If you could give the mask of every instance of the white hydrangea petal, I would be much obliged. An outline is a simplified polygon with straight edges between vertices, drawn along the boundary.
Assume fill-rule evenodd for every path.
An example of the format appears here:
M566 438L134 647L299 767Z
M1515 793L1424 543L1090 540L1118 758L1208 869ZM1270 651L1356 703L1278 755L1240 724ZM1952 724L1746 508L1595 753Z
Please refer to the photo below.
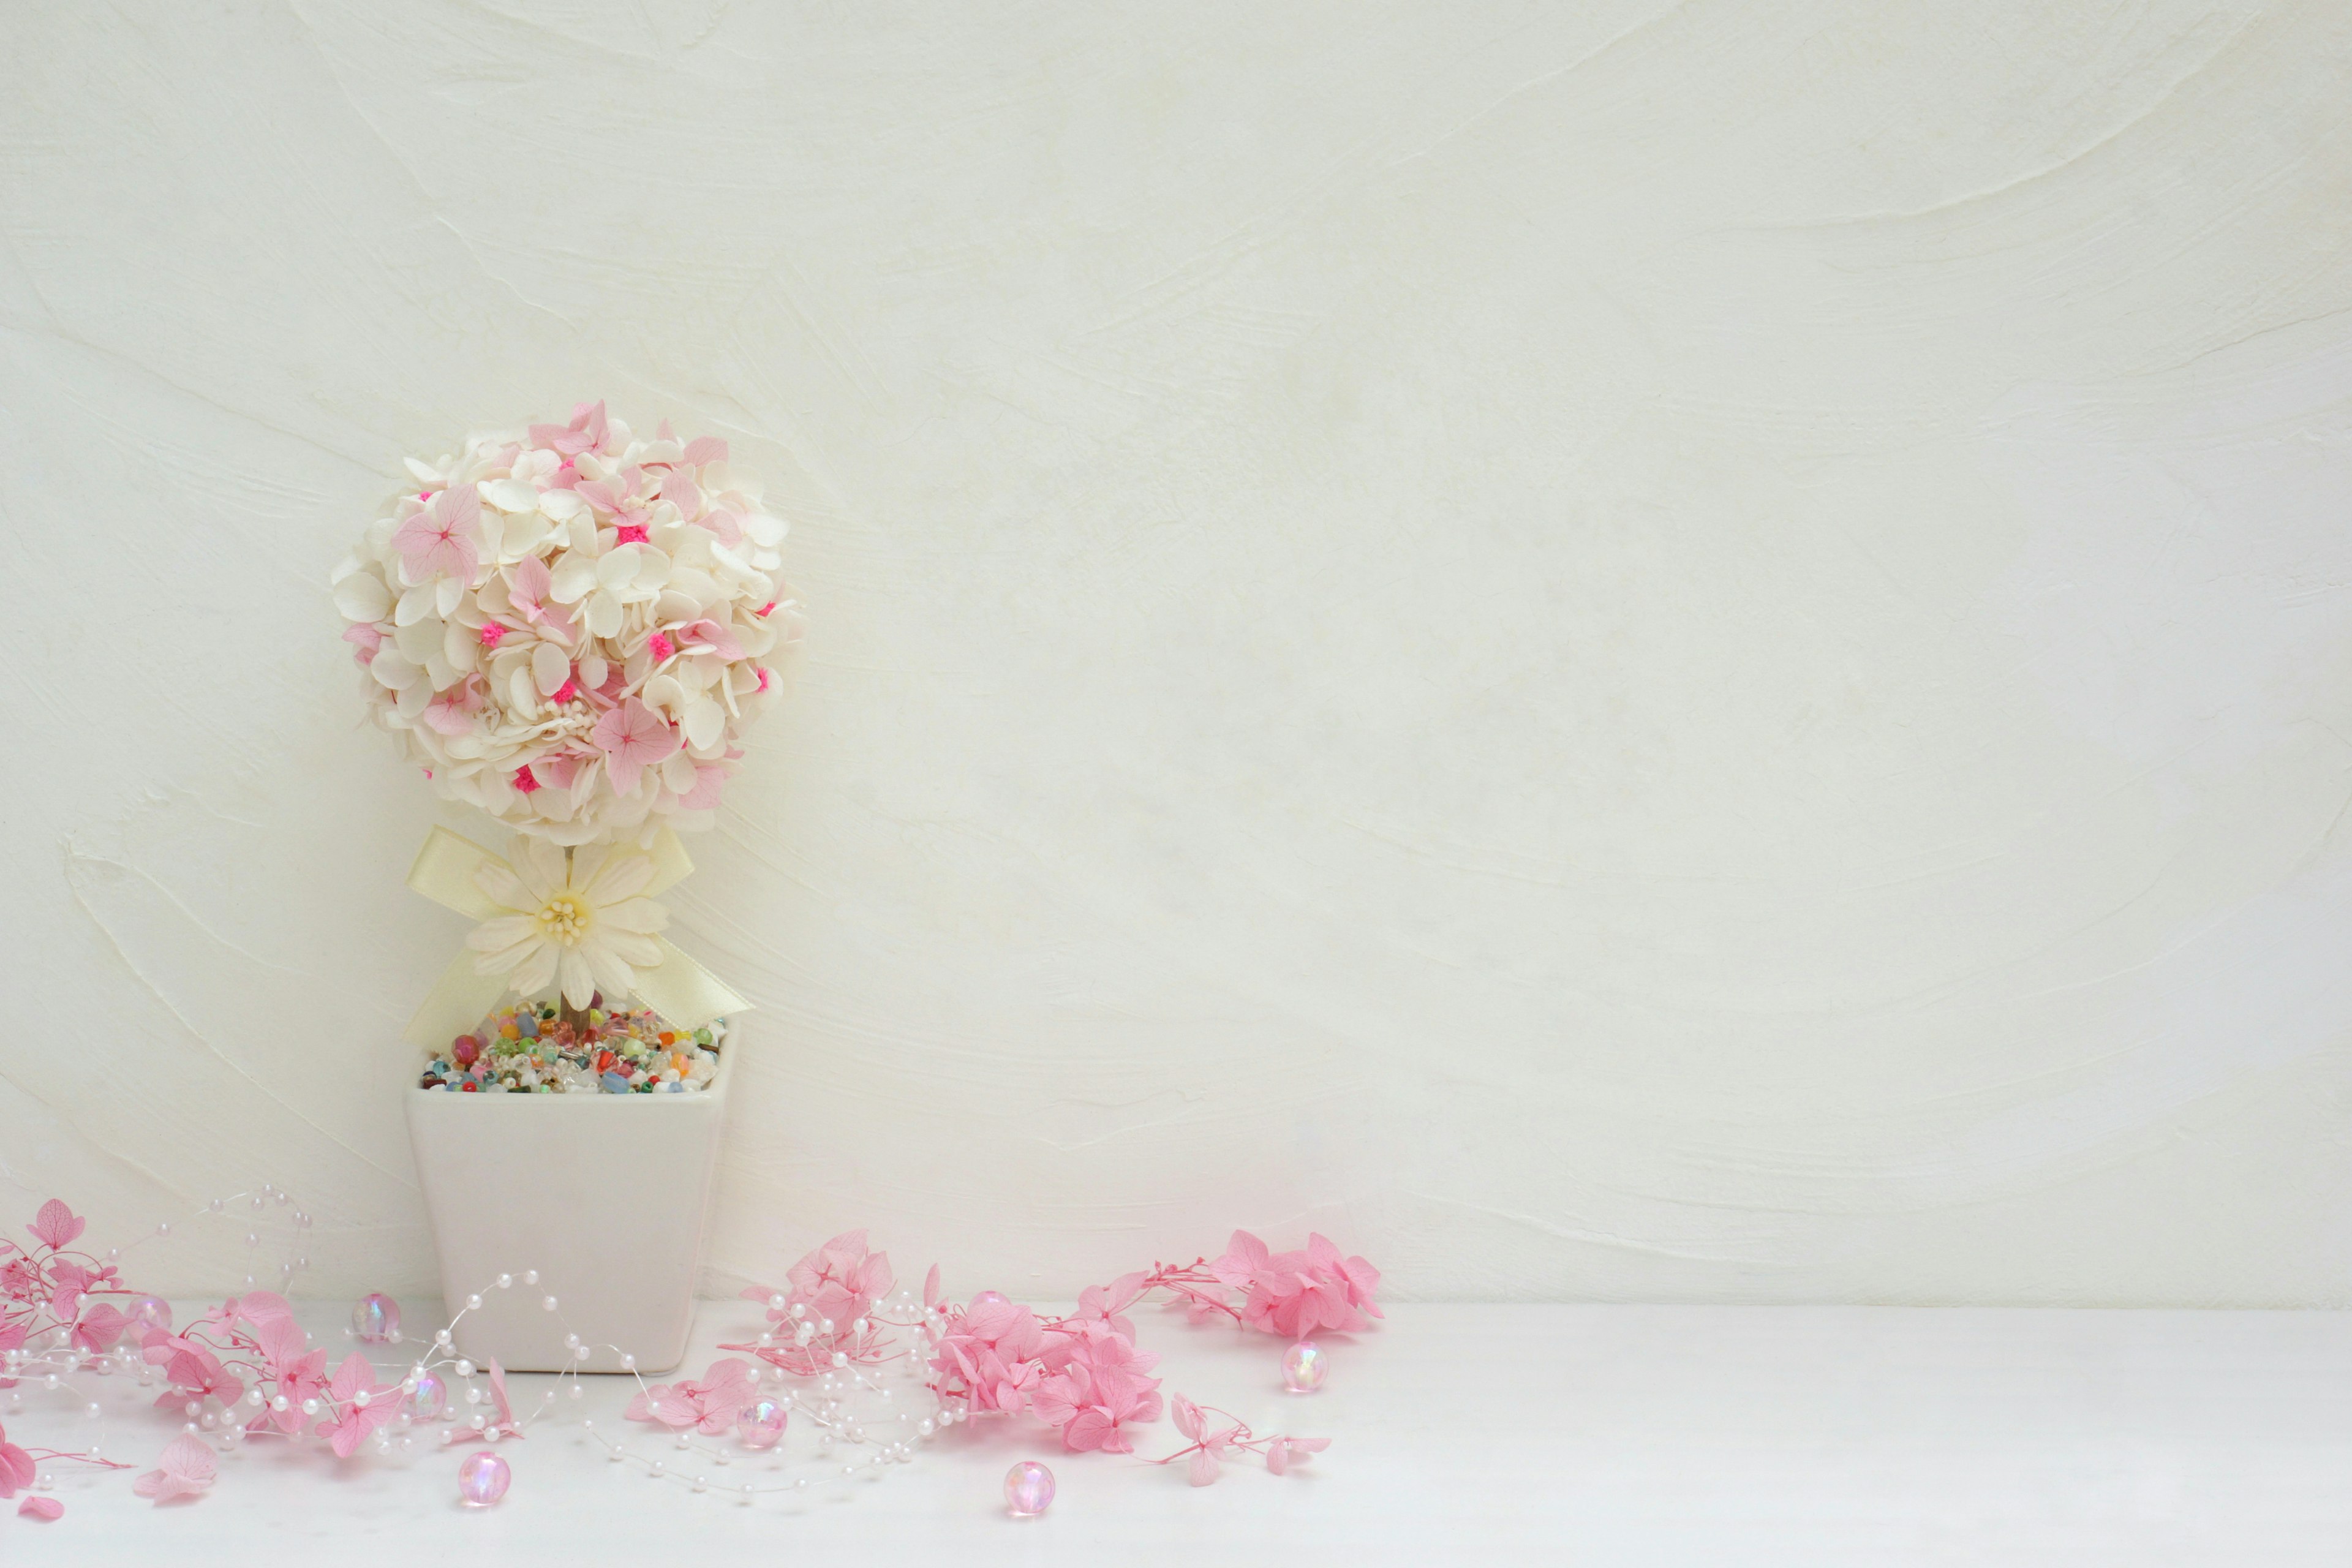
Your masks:
M536 512L539 509L541 492L535 485L510 478L484 482L477 487L481 500L488 505L506 512Z
M687 701L687 694L681 684L671 675L666 672L645 681L639 699L648 706L660 711L673 723L681 716Z
M537 552L545 542L551 531L551 525L542 514L535 512L508 515L502 522L502 538L498 549L499 557L506 563L517 563Z
M541 642L533 651L531 664L533 676L539 693L550 696L570 679L569 661L562 648L551 643Z
M438 651L444 637L445 623L436 617L426 616L396 627L392 639L401 654L414 663L422 665L431 653Z
M594 565L599 584L607 589L618 589L627 586L635 581L638 569L635 546L620 545L602 557Z
M544 515L558 521L568 521L589 511L588 503L571 489L556 489L541 492L538 507Z
M576 551L569 551L556 563L551 574L550 595L558 603L567 605L575 604L596 587L598 577L596 563L593 559Z
M393 598L383 579L373 571L361 569L334 584L333 596L337 608L347 619L355 623L372 623L383 620L393 607Z
M479 552L480 558L486 561L499 559L503 548L504 526L503 514L492 509L484 509L478 513Z
M437 589L434 584L427 583L404 589L393 613L396 626L407 626L426 616L437 613Z
M601 591L591 595L587 602L587 618L590 631L596 637L608 638L614 637L620 632L623 622L623 605L618 596Z

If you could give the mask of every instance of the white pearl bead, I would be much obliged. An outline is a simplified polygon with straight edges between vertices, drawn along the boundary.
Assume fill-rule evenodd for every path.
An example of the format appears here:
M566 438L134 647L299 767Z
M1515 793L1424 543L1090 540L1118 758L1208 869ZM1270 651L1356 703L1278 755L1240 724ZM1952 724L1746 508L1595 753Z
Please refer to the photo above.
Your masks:
M479 1310L483 1305L483 1298L478 1293L468 1295L466 1300L466 1308L469 1310Z

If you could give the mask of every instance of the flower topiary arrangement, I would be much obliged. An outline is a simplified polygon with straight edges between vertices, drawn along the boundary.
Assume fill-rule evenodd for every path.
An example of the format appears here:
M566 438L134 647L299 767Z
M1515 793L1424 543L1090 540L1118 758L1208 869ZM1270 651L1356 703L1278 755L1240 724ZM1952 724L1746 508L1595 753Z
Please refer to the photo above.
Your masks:
M719 1052L746 1001L667 940L660 894L693 869L676 831L707 826L741 754L742 730L776 699L803 627L797 598L779 574L786 523L762 508L760 485L732 467L724 440L636 435L598 404L580 405L567 422L472 437L457 456L407 465L418 484L373 523L331 582L370 713L447 799L480 808L514 837L503 854L436 826L410 868L409 886L477 922L405 1032L428 1056L407 1107L410 1131L446 1280L474 1277L527 1243L554 1278L565 1278L602 1340L635 1343L654 1364L682 1352L728 1079ZM531 1184L588 1185L625 1163L677 1200L670 1212L572 1226L531 1221L528 1236L479 1193ZM576 1347L557 1342L546 1321L499 1309L463 1319L471 1352L514 1367L570 1365ZM531 1114L525 1100L490 1115L488 1096L684 1096L659 1114Z

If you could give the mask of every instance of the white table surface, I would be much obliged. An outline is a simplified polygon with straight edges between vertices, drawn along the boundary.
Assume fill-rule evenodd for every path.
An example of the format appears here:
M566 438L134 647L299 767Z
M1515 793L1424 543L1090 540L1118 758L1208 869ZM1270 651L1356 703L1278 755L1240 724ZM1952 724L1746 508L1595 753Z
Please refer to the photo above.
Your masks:
M131 1495L129 1472L61 1479L66 1519L47 1525L0 1512L0 1558L10 1564L199 1563L788 1563L841 1551L856 1563L1171 1563L1541 1562L1626 1564L2227 1563L2352 1562L2352 1316L2315 1313L1398 1305L1379 1332L1335 1346L1328 1384L1308 1398L1279 1391L1276 1342L1146 1311L1139 1325L1171 1390L1230 1408L1265 1431L1287 1428L1335 1439L1307 1474L1281 1478L1235 1467L1207 1489L1129 1458L1060 1454L1034 1423L957 1430L882 1479L744 1504L662 1483L605 1461L575 1427L545 1426L500 1449L514 1467L513 1490L496 1510L459 1509L451 1450L338 1463L320 1450L263 1447L226 1459L210 1496L160 1509ZM112 1379L95 1425L36 1388L7 1422L12 1439L44 1443L104 1426L109 1452L149 1465L170 1434L126 1380ZM1044 1519L1013 1521L1002 1511L1002 1473L1024 1456L1054 1466L1061 1495ZM688 1370L755 1321L750 1303L706 1302ZM611 1425L627 1391L619 1380L597 1380L573 1410ZM304 1315L341 1358L340 1309L319 1303ZM1144 1431L1146 1456L1181 1443L1165 1421ZM646 1427L630 1428L650 1456L665 1447Z

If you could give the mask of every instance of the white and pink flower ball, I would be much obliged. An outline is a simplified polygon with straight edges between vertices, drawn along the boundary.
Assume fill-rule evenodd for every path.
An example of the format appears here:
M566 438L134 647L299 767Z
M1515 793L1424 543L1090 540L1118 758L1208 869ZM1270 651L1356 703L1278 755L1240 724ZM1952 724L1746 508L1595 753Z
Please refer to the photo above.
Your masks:
M462 453L436 466L408 462L421 485L374 523L334 575L334 601L347 620L371 710L446 797L479 806L512 828L565 846L705 826L739 758L740 729L779 694L779 675L801 638L800 604L779 573L785 522L761 510L760 485L730 467L726 442L707 437L681 443L665 423L653 439L636 437L599 403L578 407L568 424L472 438Z

